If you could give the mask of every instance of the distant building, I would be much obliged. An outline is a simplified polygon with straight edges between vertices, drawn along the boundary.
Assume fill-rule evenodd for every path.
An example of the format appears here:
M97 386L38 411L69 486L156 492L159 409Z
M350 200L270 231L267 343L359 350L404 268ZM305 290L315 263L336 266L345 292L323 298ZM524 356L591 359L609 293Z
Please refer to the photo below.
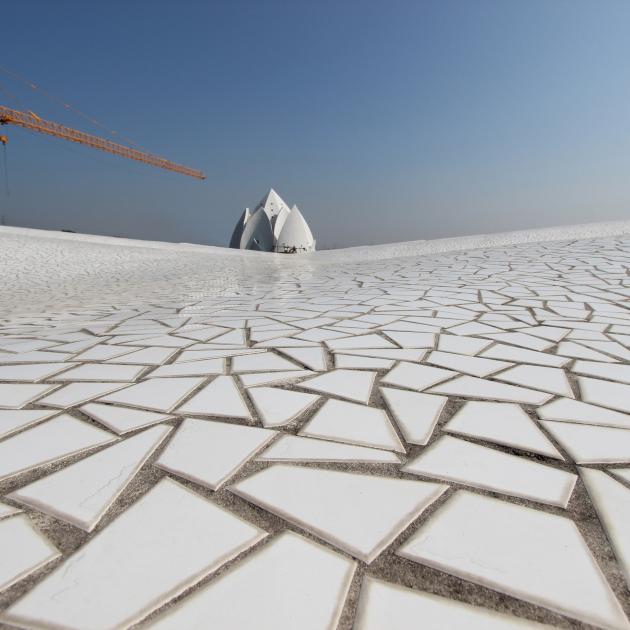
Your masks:
M248 207L243 212L236 225L230 241L230 248L251 249L261 251L284 253L291 253L310 252L314 251L316 242L306 221L295 204L291 209L274 190L270 190L251 213Z

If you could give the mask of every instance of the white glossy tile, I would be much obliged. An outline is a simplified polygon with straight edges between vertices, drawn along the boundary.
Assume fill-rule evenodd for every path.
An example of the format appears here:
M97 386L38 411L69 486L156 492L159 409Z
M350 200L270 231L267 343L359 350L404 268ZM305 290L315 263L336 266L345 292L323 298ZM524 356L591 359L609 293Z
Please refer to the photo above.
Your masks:
M435 513L398 551L399 555L529 602L593 625L622 630L628 629L628 622L619 604L575 524L570 519L488 497L460 491Z
M260 461L290 462L294 461L317 462L333 462L338 461L358 463L381 463L400 464L399 458L393 453L389 451L319 439L289 435L284 435L277 440L256 459Z
M0 442L0 478L8 477L41 465L61 459L65 457L116 440L115 436L90 424L78 420L66 414L58 416Z
M200 377L194 377L184 378L159 378L149 379L116 392L99 398L98 402L102 402L126 405L143 409L165 412L170 412L187 396L205 380Z
M462 355L439 351L433 351L426 357L426 362L445 368L466 374L481 377L487 376L509 367L513 366L513 363L485 358Z
M263 470L231 487L231 491L248 500L287 519L365 562L370 562L429 505L447 489L444 485L341 472L321 469L290 466L277 464Z
M4 613L8 623L30 627L50 626L81 630L93 626L96 620L101 628L127 627L264 537L265 533L171 480L164 479L88 542Z
M432 388L428 393L433 393L494 400L539 405L548 401L553 395L538 391L469 376L462 376Z
M61 555L59 551L38 531L32 526L29 519L24 514L0 520L0 592L28 575L37 569L42 567Z
M451 432L476 438L558 459L564 459L544 434L529 417L520 406L512 403L500 403L480 401L469 401L460 409L442 429Z
M354 626L355 630L409 630L422 621L422 628L429 630L443 630L459 628L469 630L512 630L530 628L542 628L546 627L522 618L513 617L451 599L381 581L366 575L363 580Z
M556 350L557 354L567 357L609 363L613 363L617 361L616 359L593 349L584 346L577 343L567 341L559 343Z
M2 519L19 513L22 511L19 508L2 503L0 503L0 519Z
M86 382L82 383L72 383L62 386L46 396L37 400L37 404L60 408L67 408L84 403L108 393L117 391L127 386L129 383L111 383Z
M246 628L261 630L277 630L284 629L317 630L336 628L356 565L353 561L290 531L285 531L216 580L183 600L181 604L167 611L152 627L157 630L167 630L219 628L223 630L242 630Z
M570 370L575 373L616 381L622 383L630 384L630 365L614 364L580 360L576 360Z
M483 334L484 337L497 341L537 351L544 351L550 348L554 345L553 342L519 332L503 332L499 333Z
M384 337L375 333L370 334L359 335L337 339L326 340L326 345L332 350L358 349L371 348L389 348L396 349L396 345Z
M367 404L370 397L376 373L369 371L352 370L342 369L336 369L313 378L305 380L299 383L300 387L326 394L331 394L343 398Z
M265 427L274 427L286 425L312 406L321 396L270 387L252 387L247 391Z
M537 408L536 412L539 417L544 420L552 420L582 424L588 424L624 428L630 429L630 415L622 413L587 403L565 398L559 398L543 406Z
M385 334L402 348L434 348L436 335L432 333L408 332L400 332L390 331Z
M568 358L544 352L540 352L503 344L496 344L481 352L480 356L488 358L524 363L554 367L562 367L570 362L570 358Z
M406 452L387 416L383 410L354 403L330 399L322 407L304 426L300 431L300 435L320 438L400 452Z
M630 531L627 526L630 521L630 490L603 472L594 469L580 468L580 475L585 485L609 540L621 567L629 589L630 587Z
M246 340L245 341L244 331L241 329L235 329L223 334L213 338L211 343L218 344L228 345L233 344L245 344Z
M423 445L428 442L448 397L407 391L393 388L380 387L383 398L400 429L406 441L415 444Z
M160 425L146 430L54 473L25 486L10 494L9 498L72 524L86 531L91 531L149 457L171 431L171 427Z
M401 362L380 379L382 384L394 385L415 390L422 390L453 377L458 375L454 371L406 362Z
M65 382L67 381L126 382L130 382L135 380L146 370L145 366L106 364L83 364L52 377L48 380Z
M172 473L208 487L213 490L217 489L244 464L267 444L277 434L270 430L212 421L191 419L184 420L156 462L157 466Z
M252 387L262 385L278 384L288 382L293 382L310 376L314 376L315 372L308 370L291 370L289 371L256 373L244 374L239 375L239 378L244 387Z
M520 365L504 371L494 377L498 380L504 381L513 384L535 389L570 398L574 397L571 387L565 374L564 370L558 368L529 365Z
M393 359L387 359L372 357L360 356L341 354L335 354L335 368L352 369L366 369L379 370L392 368L395 362Z
M120 407L108 404L96 403L89 403L79 408L79 410L106 427L118 434L124 434L139 428L158 423L172 418L172 416L143 410Z
M569 455L574 462L581 464L596 464L623 463L630 462L630 431L625 429L551 421L541 421L544 426L560 444Z
M415 349L411 348L405 349L391 349L367 348L356 350L342 350L338 352L346 356L355 356L368 357L406 361L419 362L424 358L428 351L423 349Z
M630 385L615 383L602 380L583 377L578 377L578 381L583 401L603 406L623 412L630 413Z
M15 432L28 427L54 415L58 411L50 410L4 410L0 409L0 438L7 437Z
M616 477L630 483L630 468L615 468L613 469L608 469L610 473L612 473Z
M243 418L250 419L251 415L245 402L232 377L228 376L217 376L214 380L199 391L177 410L179 414L187 414Z
M445 334L440 334L438 338L438 345L437 347L439 351L456 353L471 356L475 355L491 345L492 341L470 337Z
M267 372L276 371L299 370L301 366L278 355L272 352L265 352L265 353L235 356L232 360L231 372L235 374L246 372Z
M59 387L57 385L43 384L20 384L22 383L8 384L0 383L0 409L18 409Z
M32 364L16 365L0 366L0 381L10 382L14 382L18 381L31 383L48 378L62 371L73 367L72 363L63 362L61 363L52 363Z
M318 371L326 371L327 369L326 359L322 347L303 347L301 348L282 348L280 351L298 363L302 364L311 370Z
M221 358L213 358L204 360L182 363L174 363L158 367L145 376L148 378L165 377L207 376L221 374L225 374L225 359Z
M177 353L177 349L160 347L150 347L116 357L105 361L105 363L110 363L136 365L161 365Z
M120 346L104 344L99 344L93 346L87 350L72 357L71 361L104 361L128 354L139 349L138 347Z
M479 488L563 507L567 506L577 478L574 474L521 457L509 454L449 436L443 436L402 468L404 472L456 482Z
M62 352L34 351L20 354L4 354L0 356L0 364L37 363L54 363L63 362L71 360L72 353Z
M158 336L141 339L137 339L126 342L122 342L121 345L129 344L135 346L155 347L172 348L184 348L193 344L195 340L186 339L172 335L166 334Z

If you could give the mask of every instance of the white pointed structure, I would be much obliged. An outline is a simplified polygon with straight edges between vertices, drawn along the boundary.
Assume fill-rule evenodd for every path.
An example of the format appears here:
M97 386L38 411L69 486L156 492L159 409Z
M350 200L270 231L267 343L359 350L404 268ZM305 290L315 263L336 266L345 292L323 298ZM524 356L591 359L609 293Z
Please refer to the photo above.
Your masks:
M230 241L230 247L235 248L284 253L310 252L315 250L315 240L306 221L296 205L290 208L274 190L270 189L251 213L247 207L237 222Z

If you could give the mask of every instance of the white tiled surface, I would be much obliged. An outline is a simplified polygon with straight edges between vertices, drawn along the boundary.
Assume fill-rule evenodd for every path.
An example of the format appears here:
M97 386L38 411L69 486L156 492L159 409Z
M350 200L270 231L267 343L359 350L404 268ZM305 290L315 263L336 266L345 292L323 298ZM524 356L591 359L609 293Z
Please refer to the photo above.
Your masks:
M5 292L0 315L0 523L18 523L24 543L9 532L0 539L12 556L0 569L14 584L0 591L0 614L8 608L12 627L128 627L219 566L226 568L150 619L167 627L356 628L534 627L534 620L567 627L628 627L616 601L629 613L627 499L630 488L630 240L622 237L566 242L467 241L476 249L438 252L439 243L386 246L287 258L189 246L100 241L91 237L10 235L0 227L0 278ZM249 555L233 557L268 533L268 540ZM17 579L34 570L38 581Z

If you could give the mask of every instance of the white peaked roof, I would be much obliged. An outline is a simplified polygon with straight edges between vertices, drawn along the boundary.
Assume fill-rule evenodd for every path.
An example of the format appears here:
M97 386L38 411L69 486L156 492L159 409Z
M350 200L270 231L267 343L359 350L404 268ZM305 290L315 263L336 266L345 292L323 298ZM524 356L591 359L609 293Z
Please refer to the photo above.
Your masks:
M268 193L262 198L252 214L247 208L238 220L230 241L230 248L253 249L261 251L292 252L315 251L315 240L307 223L296 205L290 208L274 190L270 189Z

